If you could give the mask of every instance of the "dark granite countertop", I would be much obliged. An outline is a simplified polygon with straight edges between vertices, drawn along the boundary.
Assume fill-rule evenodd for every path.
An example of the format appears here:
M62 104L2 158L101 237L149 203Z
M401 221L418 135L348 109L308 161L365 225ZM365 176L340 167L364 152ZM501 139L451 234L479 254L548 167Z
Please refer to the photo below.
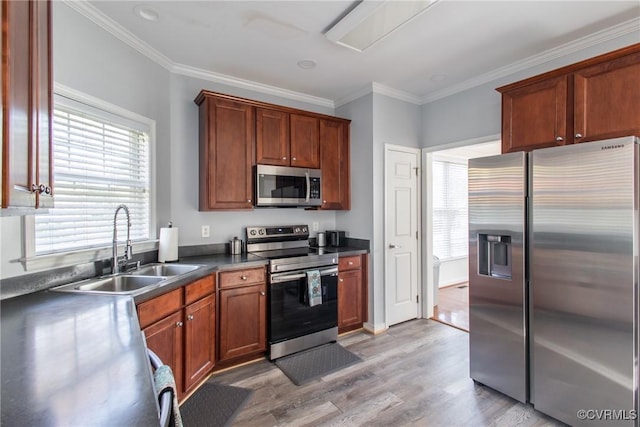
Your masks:
M1 382L2 386L1 409L1 425L31 426L60 425L71 426L156 425L158 421L157 403L144 338L140 330L135 305L222 269L245 268L264 266L269 261L246 252L239 255L218 254L180 257L179 263L203 265L203 267L168 284L134 297L62 292L44 290L0 301L1 329ZM325 247L325 251L348 255L366 254L368 250L355 247Z
M145 343L140 330L133 300L128 297L98 296L43 291L2 301L0 305L1 313L1 425L6 426L143 426L159 425L158 410Z

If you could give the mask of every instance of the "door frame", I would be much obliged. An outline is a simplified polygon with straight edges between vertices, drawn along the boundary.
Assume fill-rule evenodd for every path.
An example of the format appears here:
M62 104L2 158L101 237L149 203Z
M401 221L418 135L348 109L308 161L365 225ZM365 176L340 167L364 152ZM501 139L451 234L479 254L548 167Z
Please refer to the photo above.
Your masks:
M422 270L426 272L433 272L433 246L431 237L433 232L433 219L430 213L433 194L431 190L433 184L432 179L432 162L433 152L454 148L469 146L500 140L502 134L492 134L486 136L428 147L422 149L422 184L424 189L424 193L422 209L422 221L424 233L422 237ZM433 317L436 300L437 292L433 278L433 274L426 274L425 272L422 293L425 296L422 299L421 309L424 314L423 318L428 318Z
M418 236L417 243L417 252L416 256L417 264L417 294L420 302L417 306L417 318L423 318L423 308L424 304L422 278L423 263L421 262L422 258L422 217L423 213L422 206L422 175L423 167L422 162L421 149L410 147L384 143L384 177L383 202L384 256L384 291L384 309L385 327L389 328L389 309L388 304L390 300L389 295L389 288L386 283L389 258L387 249L389 242L387 223L387 210L388 206L387 193L388 180L387 171L388 159L389 151L399 151L415 155L418 174L418 178L416 184L416 219Z

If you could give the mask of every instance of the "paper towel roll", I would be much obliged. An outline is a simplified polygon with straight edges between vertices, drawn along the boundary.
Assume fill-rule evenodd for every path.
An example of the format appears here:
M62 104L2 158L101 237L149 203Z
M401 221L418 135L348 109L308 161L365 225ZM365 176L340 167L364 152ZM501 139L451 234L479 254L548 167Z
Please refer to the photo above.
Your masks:
M160 229L159 251L158 256L158 262L170 262L178 260L178 228L172 227L164 227Z

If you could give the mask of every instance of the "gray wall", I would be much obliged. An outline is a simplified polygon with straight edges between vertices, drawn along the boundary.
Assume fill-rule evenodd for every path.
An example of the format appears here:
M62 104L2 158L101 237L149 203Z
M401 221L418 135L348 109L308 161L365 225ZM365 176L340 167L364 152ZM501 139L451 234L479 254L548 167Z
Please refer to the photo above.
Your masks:
M319 230L335 228L335 211L305 211L301 209L258 209L248 212L198 212L198 109L193 101L201 89L205 89L316 112L333 115L334 109L222 85L204 80L173 74L116 38L62 2L53 2L53 21L54 81L58 83L156 121L156 169L155 180L157 217L154 225L156 230L171 220L179 230L179 245L184 246L224 242L234 236L242 237L243 226L319 222ZM19 261L23 252L23 231L20 217L1 217L0 279L34 272L25 272ZM211 226L210 239L200 238L200 227L206 224Z
M422 147L435 147L455 142L471 140L501 133L501 95L494 89L505 85L590 58L605 53L640 42L640 29L634 34L630 34L600 43L570 54L501 78L433 102L423 105L421 113Z
M384 329L386 322L385 314L384 225L384 148L386 144L414 147L420 147L420 107L413 104L373 92L336 109L339 115L352 119L351 140L352 211L337 213L336 223L337 227L346 229L354 236L354 229L363 233L362 237L370 240L371 245L369 273L369 312L368 327L376 331Z

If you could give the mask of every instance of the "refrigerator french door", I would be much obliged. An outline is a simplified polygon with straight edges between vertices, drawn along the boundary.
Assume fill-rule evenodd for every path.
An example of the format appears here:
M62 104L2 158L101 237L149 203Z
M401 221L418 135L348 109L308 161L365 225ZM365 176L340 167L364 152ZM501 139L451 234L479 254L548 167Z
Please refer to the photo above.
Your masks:
M638 426L638 315L639 162L638 137L627 137L537 150L529 154L517 153L469 160L470 370L473 379L521 401L530 401L536 409L572 426Z
M526 175L526 154L521 152L469 160L468 174L469 252L469 315L470 375L474 380L497 390L522 402L526 402L528 398L527 326L525 261L526 213L527 182Z
M533 151L531 164L532 184L531 286L533 307L531 329L533 338L532 359L532 399L536 409L571 425L637 426L638 394L638 176L638 139L629 137Z

